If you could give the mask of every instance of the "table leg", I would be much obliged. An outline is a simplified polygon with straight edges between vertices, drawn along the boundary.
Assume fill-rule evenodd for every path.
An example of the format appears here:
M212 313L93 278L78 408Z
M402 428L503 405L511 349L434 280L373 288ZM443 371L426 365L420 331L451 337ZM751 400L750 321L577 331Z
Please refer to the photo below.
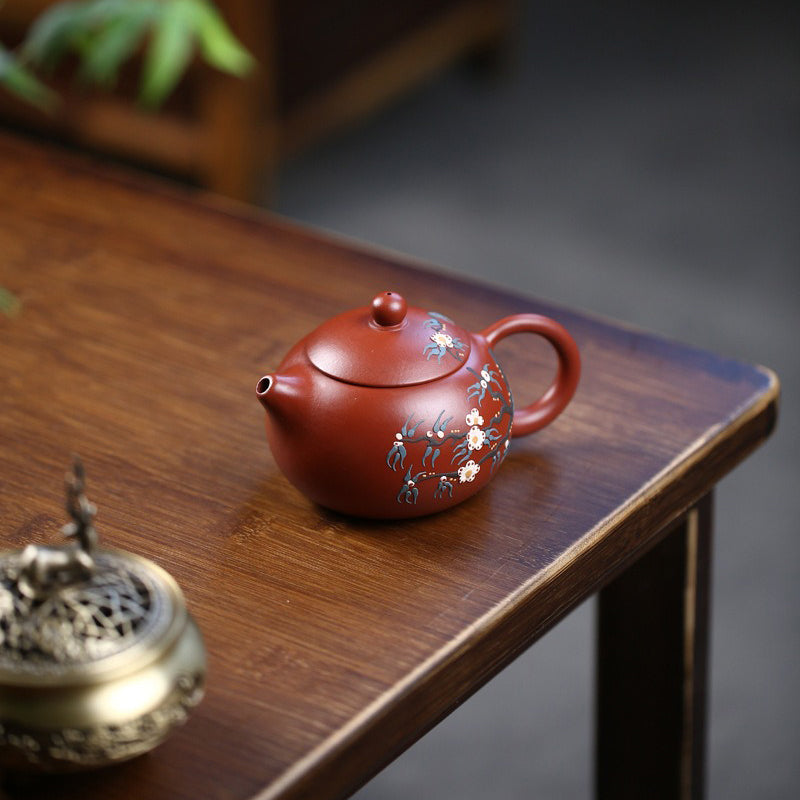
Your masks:
M710 493L686 514L667 536L600 592L598 623L596 785L598 798L635 798L697 800L703 796L707 655L709 628L709 591L712 520L712 497Z

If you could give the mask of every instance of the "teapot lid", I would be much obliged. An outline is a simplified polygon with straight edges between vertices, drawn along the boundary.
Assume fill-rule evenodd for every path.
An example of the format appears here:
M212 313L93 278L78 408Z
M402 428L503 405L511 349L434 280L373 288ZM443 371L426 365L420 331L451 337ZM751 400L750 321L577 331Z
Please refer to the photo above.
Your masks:
M466 362L470 351L470 336L442 314L408 306L405 300L397 292L387 291L377 295L369 306L347 311L323 323L306 338L306 352L313 365L327 375L351 383L368 386L388 387L418 384L449 375Z

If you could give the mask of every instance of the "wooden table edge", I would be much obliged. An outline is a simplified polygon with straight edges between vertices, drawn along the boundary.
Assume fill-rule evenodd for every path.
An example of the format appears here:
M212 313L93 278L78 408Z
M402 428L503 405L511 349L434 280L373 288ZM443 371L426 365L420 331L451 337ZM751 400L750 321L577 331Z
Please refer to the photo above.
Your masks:
M756 366L768 383L752 395L730 418L730 424L715 424L647 483L628 502L605 517L554 562L526 582L405 677L403 681L390 688L252 799L257 800L294 800L298 798L336 798L349 796L424 734L582 602L604 586L662 538L674 523L708 492L708 486L718 481L768 437L775 426L780 388L779 378L770 368ZM581 597L551 608L516 647L466 667L467 681L462 694L441 702L442 692L437 692L436 713L423 720L415 736L398 741L382 761L375 761L375 754L363 752L364 745L402 727L394 722L394 716L408 717L408 706L424 706L437 674L465 674L464 657L486 642L488 651L505 628L521 625L528 609L557 582L553 578L577 560L587 558L607 546L614 533L622 530L627 522L649 505L646 524L636 524L639 541L634 549L627 544L617 548L620 552L612 568L597 572L594 582L586 585ZM712 472L701 485L687 487L685 480L702 464L712 464ZM342 780L340 776L353 768L349 764L369 764L369 768ZM608 562L608 552L594 558L600 563ZM441 684L454 684L452 677L444 679ZM321 795L321 785L331 790Z

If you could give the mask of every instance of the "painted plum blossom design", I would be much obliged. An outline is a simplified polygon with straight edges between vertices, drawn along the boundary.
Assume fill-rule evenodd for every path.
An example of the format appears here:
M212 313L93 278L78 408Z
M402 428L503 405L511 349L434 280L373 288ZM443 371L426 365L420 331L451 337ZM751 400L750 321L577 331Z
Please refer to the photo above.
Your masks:
M466 464L458 469L458 475L460 483L468 482L472 482L480 470L480 465L470 459Z
M479 409L474 408L466 415L466 424L470 426L480 426L484 424L484 420L480 413Z
M467 368L478 380L467 388L467 400L476 397L478 402L464 417L453 424L455 417L442 410L429 428L424 424L425 420L412 412L394 436L386 456L386 465L394 471L405 470L396 498L398 502L416 503L422 486L428 481L433 482L433 499L452 498L456 486L472 483L487 461L492 472L507 453L513 417L513 403L501 370L497 365L485 364L480 372ZM449 464L446 455L438 462L448 464L445 469L436 472L436 465L444 449L449 453ZM419 457L419 468L405 462Z
M469 450L480 450L483 446L486 439L486 432L474 425L467 434L467 442Z
M427 358L437 357L439 363L447 353L458 361L462 361L464 357L465 345L460 339L447 332L447 323L453 324L452 320L436 312L428 312L429 317L422 326L431 328L433 332L430 337L430 343L426 345L423 351Z
M469 387L468 398L477 397L479 402L483 400L487 392L492 393L492 385L496 391L503 391L504 384L501 380L501 375L489 369L490 364L485 364L479 373L473 369L468 367L468 371L476 377L476 382Z

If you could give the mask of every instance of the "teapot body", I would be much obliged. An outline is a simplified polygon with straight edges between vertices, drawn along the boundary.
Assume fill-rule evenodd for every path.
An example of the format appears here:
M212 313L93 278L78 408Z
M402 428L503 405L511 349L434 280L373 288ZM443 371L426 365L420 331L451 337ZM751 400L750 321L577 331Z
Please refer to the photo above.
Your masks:
M279 368L274 390L279 392L281 379L291 386L295 397L286 399L286 414L277 402L268 409L265 419L267 437L276 462L295 487L322 506L350 515L387 519L419 516L444 510L470 497L489 482L504 458L509 447L514 411L512 397L502 369L485 343L473 336L470 352L458 369L445 377L418 384L392 387L355 385L327 376L308 361L303 341L292 348Z

